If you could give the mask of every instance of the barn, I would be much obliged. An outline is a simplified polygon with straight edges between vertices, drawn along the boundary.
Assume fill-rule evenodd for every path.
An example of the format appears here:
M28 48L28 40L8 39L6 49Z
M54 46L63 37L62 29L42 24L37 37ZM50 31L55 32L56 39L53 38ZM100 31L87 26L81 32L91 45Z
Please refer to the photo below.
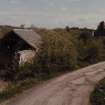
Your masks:
M30 62L30 61L35 55L39 49L40 46L42 42L41 40L41 36L37 33L34 31L30 29L14 29L4 35L0 36L0 67L6 66L11 64L11 63L15 62L14 60L18 61L19 65L20 64L24 63L23 64L26 62Z

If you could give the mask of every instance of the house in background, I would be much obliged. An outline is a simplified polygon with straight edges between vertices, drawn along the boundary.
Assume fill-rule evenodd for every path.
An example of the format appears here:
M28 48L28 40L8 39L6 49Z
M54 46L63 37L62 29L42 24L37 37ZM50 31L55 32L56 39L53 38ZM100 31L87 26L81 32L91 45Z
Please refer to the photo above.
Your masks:
M42 42L41 40L41 36L32 30L28 29L13 29L13 30L4 35L0 36L0 67L7 65L9 65L16 61L18 61L19 64L24 64L26 62L30 62L35 55L39 49L40 46Z

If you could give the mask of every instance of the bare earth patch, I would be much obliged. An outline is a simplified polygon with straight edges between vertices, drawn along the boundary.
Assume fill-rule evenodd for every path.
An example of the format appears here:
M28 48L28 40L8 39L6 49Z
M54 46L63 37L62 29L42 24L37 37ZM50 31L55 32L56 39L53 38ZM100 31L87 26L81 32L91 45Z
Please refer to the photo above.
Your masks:
M72 72L51 80L46 83L43 84L37 87L33 87L33 88L14 98L0 105L90 105L90 95L93 90L95 86L99 81L105 77L105 62L101 62L103 63L100 63L84 68L77 71Z

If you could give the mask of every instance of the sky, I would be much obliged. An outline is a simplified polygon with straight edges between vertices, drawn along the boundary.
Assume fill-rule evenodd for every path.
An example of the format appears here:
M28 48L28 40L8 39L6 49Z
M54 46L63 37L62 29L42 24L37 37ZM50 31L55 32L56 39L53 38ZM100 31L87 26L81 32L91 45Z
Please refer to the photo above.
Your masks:
M68 26L73 27L83 27L96 28L96 27L100 21L105 20L105 0L0 0L0 24L3 25L15 25L17 26L21 24L26 24L26 26L29 26L33 24L34 26L39 27L53 28L58 27L64 27L68 25Z

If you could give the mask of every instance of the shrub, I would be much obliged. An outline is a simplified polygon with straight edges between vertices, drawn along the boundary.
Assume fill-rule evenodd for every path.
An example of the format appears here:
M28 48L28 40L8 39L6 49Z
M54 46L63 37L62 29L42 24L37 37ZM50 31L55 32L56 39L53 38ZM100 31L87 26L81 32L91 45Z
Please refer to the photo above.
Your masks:
M98 85L97 83L97 85L91 96L91 101L92 105L105 105L105 79L103 79L103 81L102 79Z
M58 30L54 31L50 31L42 32L43 42L42 49L41 47L38 56L40 58L35 59L40 61L37 61L37 64L39 68L38 67L38 71L42 72L44 74L48 73L48 75L58 72L61 72L66 70L67 69L71 69L71 70L76 67L77 59L77 53L76 48L74 44L71 40L72 40L72 36L67 32L65 31ZM36 66L36 62L35 60L35 64Z
M39 29L35 30L41 35L43 42L39 49L39 51L34 59L34 63L32 64L26 64L22 67L18 69L11 70L7 70L6 77L7 78L13 77L12 78L11 80L22 80L33 77L39 79L48 78L59 73L67 71L71 71L80 67L84 67L84 66L92 64L105 60L105 39L103 38L87 38L87 41L82 40L80 39L81 33L83 30L82 31L80 30L79 29L74 31L75 30L70 29L70 31L66 31L65 29L57 29L51 30L41 29L37 30ZM89 32L88 29L87 31ZM8 75L9 73L9 77Z

